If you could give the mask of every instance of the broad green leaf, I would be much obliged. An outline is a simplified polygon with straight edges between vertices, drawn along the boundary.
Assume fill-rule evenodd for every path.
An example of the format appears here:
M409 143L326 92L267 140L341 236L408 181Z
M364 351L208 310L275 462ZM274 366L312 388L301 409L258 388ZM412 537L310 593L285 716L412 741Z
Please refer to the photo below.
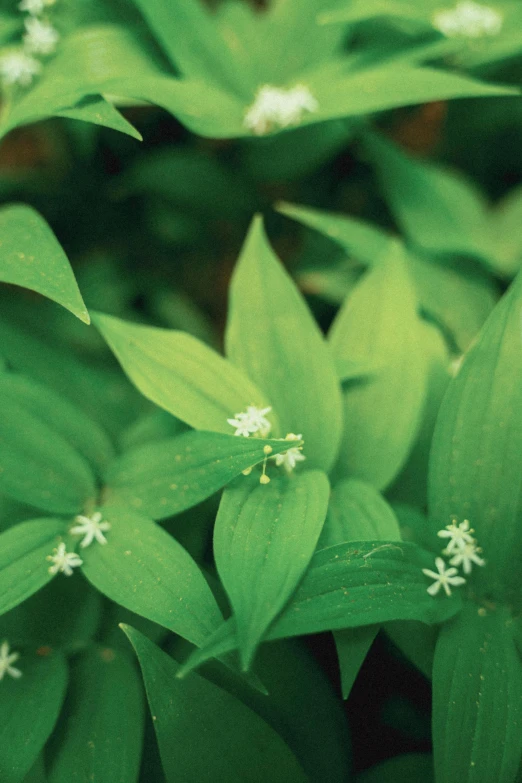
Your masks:
M81 296L74 275L67 258L51 229L42 217L30 207L20 204L4 206L0 211L0 280L4 282L19 285L38 292L60 304L86 323L90 323L89 315Z
M470 602L461 615L442 627L436 646L433 676L433 734L436 778L438 783L453 783L457 780L467 783L511 783L515 780L522 753L522 734L519 729L522 718L522 665L513 640L513 621L507 609L500 607L490 610L482 609Z
M329 337L332 350L337 359L370 363L378 368L370 377L357 379L344 385L343 392L345 422L337 470L340 477L353 476L367 481L379 489L386 487L395 477L406 461L417 435L426 398L427 364L420 337L421 323L417 313L418 302L400 245L390 242L388 253L363 278L339 312L330 330Z
M20 652L20 658L12 665L22 673L17 680L6 674L1 684L0 715L0 778L3 783L21 783L33 765L53 729L61 708L67 684L67 667L64 658L60 654L47 652L44 656L26 653L13 647L11 651Z
M337 545L319 551L315 554L305 575L289 603L268 630L264 638L269 640L378 624L394 620L416 620L429 624L440 623L454 616L462 607L462 600L457 590L449 597L442 595L433 597L428 594L429 579L422 573L422 568L434 568L434 556L411 543L372 541ZM194 652L184 666L182 674L211 658L220 656L239 647L234 618L221 625L205 642L201 649Z
M379 630L379 624L334 631L334 637L341 675L341 690L343 699L348 699L355 680Z
M81 410L50 389L27 376L11 373L0 373L0 396L3 401L17 401L55 431L100 474L113 456L113 448L105 432Z
M104 502L109 505L125 505L155 519L162 519L178 513L195 505L215 493L243 471L263 461L266 455L263 448L269 448L272 456L288 450L288 442L229 436L218 433L188 432L176 437L164 439L145 444L126 453L112 463L106 477L107 486L104 492Z
M101 96L87 96L71 108L56 111L56 116L71 119L78 120L110 128L126 134L140 141L142 140L142 136L123 116L112 104Z
M264 783L269 780L275 783L301 782L308 780L295 757L279 735L254 712L224 690L195 674L181 681L176 677L179 665L147 639L129 626L122 626L136 651L142 670L167 782L190 781L209 783L220 780L232 783Z
M20 501L52 513L69 514L79 513L87 500L94 498L96 494L95 478L88 464L61 434L62 425L50 426L47 419L48 410L43 417L37 409L34 414L28 400L4 394L0 408L0 490Z
M417 621L404 621L386 623L385 628L386 633L393 643L413 664L428 680L432 679L434 652L439 630L437 626L429 626Z
M82 552L84 562L82 569L88 580L107 597L124 607L177 633L197 646L220 624L222 617L213 595L202 573L192 558L180 544L152 521L133 512L118 507L102 509L104 518L112 525L107 534L107 545L92 545Z
M356 779L356 783L391 783L421 783L434 783L433 768L433 761L432 757L426 754L410 754L397 756L367 770L359 775Z
M143 395L195 428L233 434L231 425L226 420L251 405L263 408L270 404L264 395L241 371L191 335L182 332L128 323L117 318L99 313L94 313L93 321L115 354L124 370Z
M450 383L439 413L431 454L429 482L429 504L433 527L436 531L449 524L454 516L460 522L468 518L487 562L486 568L474 568L473 580L490 595L507 594L519 601L521 581L520 556L522 544L521 512L522 482L522 340L521 322L522 302L522 276L519 276L489 317L477 342L466 354L456 378Z
M331 494L327 517L320 541L320 547L324 548L346 542L376 540L401 540L398 523L394 513L382 496L372 485L357 479L345 479L335 485Z
M31 769L28 773L23 779L23 783L47 783L47 780L45 767L43 754L40 754Z
M248 669L265 631L289 600L308 565L316 547L326 514L330 486L325 474L318 471L308 471L294 478L273 477L269 486L259 484L253 477L246 481L240 480L225 490L221 500L214 532L214 551L217 569L231 602L237 624L240 651L243 667Z
M365 145L369 150L387 199L401 227L412 243L427 253L440 254L450 253L474 256L486 260L491 252L485 201L462 176L448 171L430 162L420 161L410 157L390 142L376 135L369 135L365 140Z
M341 397L334 364L321 333L299 292L272 251L264 232L261 219L256 217L252 225L232 279L230 293L230 309L226 334L226 353L230 360L244 371L263 389L267 390L283 430L304 436L307 467L316 467L329 471L336 457L342 425Z
M490 216L491 230L494 238L495 256L495 271L502 276L512 277L520 270L522 263L522 240L520 236L519 228L522 218L522 187L516 187L507 194L496 206Z
M143 701L141 684L133 662L127 655L116 649L98 647L89 649L74 660L71 672L71 683L66 702L67 716L60 727L57 738L57 751L50 768L49 783L67 783L74 780L96 783L135 783L138 778L142 746L143 726Z
M53 519L38 519L24 522L8 530L0 535L0 616L22 602L49 582L53 578L48 569L50 565L45 558L53 553L53 549L65 532L65 524L63 520Z

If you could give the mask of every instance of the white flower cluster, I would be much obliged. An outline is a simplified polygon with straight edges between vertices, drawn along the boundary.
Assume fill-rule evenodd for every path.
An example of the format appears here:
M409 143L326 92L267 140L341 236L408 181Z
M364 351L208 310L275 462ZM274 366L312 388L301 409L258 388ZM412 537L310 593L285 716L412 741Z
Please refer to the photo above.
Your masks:
M298 85L288 89L280 88L269 85L264 85L258 89L254 102L248 109L244 118L244 126L256 135L264 135L275 129L282 129L299 125L305 113L315 113L318 109L319 104L306 85Z
M253 405L247 407L246 411L235 414L235 418L226 419L229 424L236 429L234 435L246 437L251 436L265 438L270 434L271 425L266 416L272 409L271 407L260 409ZM302 446L290 447L287 451L269 458L275 460L276 466L284 468L288 473L292 472L298 462L304 461L306 457L302 454ZM263 472L259 482L266 484L271 481L266 474L266 464L272 449L269 445L264 447L265 457L263 464ZM302 434L287 433L284 441L302 441ZM246 475L251 474L252 468L249 468L242 472Z
M496 9L477 3L472 0L461 0L454 9L439 10L432 17L433 26L447 37L455 37L460 36L472 38L478 38L497 35L501 30L503 23L503 15Z
M76 524L68 531L73 535L82 536L81 547L85 548L91 545L95 541L103 545L108 543L104 533L110 530L111 526L109 522L103 520L102 513L98 511L89 516L81 515L76 516L74 520ZM52 563L48 570L53 576L60 572L68 576L73 575L73 569L82 565L84 561L74 552L68 552L66 548L66 544L62 542L53 550L53 554L45 558Z
M459 586L465 583L466 579L458 574L458 567L462 566L463 572L468 576L471 572L473 563L479 566L484 566L485 562L479 555L481 550L472 534L474 530L470 528L469 520L465 520L457 525L455 518L451 524L437 533L438 537L448 539L447 546L442 550L442 554L451 558L449 562L451 567L447 567L443 558L437 557L435 561L437 572L427 569L422 569L423 573L435 581L426 590L431 595L436 595L442 586L447 596L451 596L451 586Z
M9 643L5 640L0 646L0 682L4 679L5 675L8 675L14 679L18 679L22 676L22 672L13 666L13 665L20 657L19 653L15 652L11 652Z
M18 6L19 10L27 15L24 21L25 31L22 41L23 45L0 58L0 77L4 86L16 86L27 87L42 70L42 64L38 57L47 56L55 52L59 39L59 34L52 24L43 17L47 6L54 4L55 0L21 0Z

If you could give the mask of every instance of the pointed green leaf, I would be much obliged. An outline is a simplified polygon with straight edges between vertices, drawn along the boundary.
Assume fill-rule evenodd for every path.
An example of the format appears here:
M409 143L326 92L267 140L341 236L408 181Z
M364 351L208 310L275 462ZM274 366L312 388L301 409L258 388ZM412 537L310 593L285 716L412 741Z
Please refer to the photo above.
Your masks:
M392 143L376 135L369 135L364 142L369 150L387 199L401 227L412 243L427 253L436 254L450 253L475 256L486 261L491 250L485 201L469 182L455 172L450 172L430 162L420 161L409 156Z
M65 532L65 524L63 520L55 519L36 519L16 525L0 535L0 616L25 600L49 582L53 577L49 572L49 564L46 559L57 545L60 538Z
M147 443L124 454L112 463L106 479L108 485L104 492L104 502L109 505L125 505L155 519L162 519L178 513L195 505L215 493L243 471L263 461L265 457L264 447L269 447L271 457L288 449L288 442L229 436L217 433L199 432L188 432L176 437Z
M421 780L424 783L434 783L433 770L433 761L432 757L426 754L411 754L397 756L367 770L355 779L357 783L392 783L419 783Z
M354 628L350 628L334 631L334 637L341 675L341 690L343 699L348 699L355 680L379 630L379 624Z
M336 545L319 551L315 554L307 571L291 600L271 626L264 637L266 641L321 632L374 625L393 620L416 620L429 624L441 623L457 614L462 607L462 599L457 589L449 597L442 595L431 597L427 591L430 581L422 572L423 568L434 569L434 556L411 543L375 541ZM221 656L239 647L234 617L220 626L189 659L183 668L182 675L211 658Z
M233 434L233 429L226 420L251 405L263 408L270 404L264 395L242 372L197 339L183 332L133 324L101 313L93 313L93 321L115 354L124 370L143 395L195 428Z
M19 402L55 431L100 474L113 456L113 447L104 431L82 411L55 392L27 376L11 373L0 373L0 398L5 401Z
M2 404L0 408L0 490L20 501L53 513L70 514L79 513L87 500L96 497L95 478L88 464L63 436L63 423L50 424L48 420L49 411L44 401L36 404L34 414L30 396L6 394L2 394ZM58 418L60 414L59 407L55 412Z
M87 122L116 130L126 134L140 141L142 140L142 136L125 118L115 107L101 96L87 96L77 103L74 107L57 111L56 116Z
M31 207L16 204L3 207L0 211L0 281L25 287L42 294L60 304L86 323L90 323L89 315L81 296L72 270L65 254L52 231L43 218Z
M346 301L333 323L329 335L332 350L337 359L371 363L377 368L371 377L356 379L345 384L343 390L345 423L338 467L339 475L362 478L380 489L385 487L392 481L406 461L418 432L425 400L428 367L420 336L421 323L417 313L417 300L400 245L392 242L386 255L366 274Z
M522 665L513 640L513 620L505 608L489 611L470 602L465 611L441 629L436 647L433 676L433 732L436 778L439 783L453 783L457 780L463 783L511 783L515 780L522 753L522 734L520 727L522 716Z
M74 780L96 783L136 783L139 772L143 731L143 698L139 676L131 659L119 650L102 647L88 650L74 660L71 673L71 683L66 703L67 717L60 728L57 740L57 751L52 763L49 776L49 783L67 783Z
M43 657L12 648L21 657L12 665L22 673L19 679L11 678L7 673L0 685L0 778L3 783L21 783L37 758L53 729L61 708L67 682L67 667L64 658L57 653L47 654Z
M82 569L88 580L102 593L120 605L169 629L195 644L199 644L220 624L222 616L207 582L193 559L178 542L150 520L124 509L108 507L102 510L104 518L112 527L107 533L107 545L92 545L82 552L84 562Z
M435 530L443 529L455 516L459 522L469 519L487 564L485 568L475 568L472 579L490 594L507 594L518 601L521 583L520 554L522 550L521 504L522 500L522 344L521 314L522 310L522 276L519 276L489 317L476 344L466 354L457 376L450 384L440 410L434 437L430 462L429 493L430 516Z
M213 783L218 780L230 783L264 783L268 780L278 783L305 783L307 778L295 757L278 734L254 712L224 690L195 674L182 681L176 678L179 665L147 639L129 626L122 626L136 651L142 670L167 782L190 781Z
M243 370L263 389L267 390L284 432L292 432L303 436L308 467L316 467L329 471L337 453L342 424L341 397L334 365L327 346L306 304L269 245L260 218L256 218L252 225L232 279L230 293L230 309L226 334L226 352L231 361Z
M237 623L240 651L245 670L250 665L256 649L266 630L288 601L312 558L324 521L328 504L329 484L326 475L318 471L308 471L294 478L273 477L270 485L260 485L256 478L241 480L224 492L217 516L214 534L214 551L217 569L231 602Z

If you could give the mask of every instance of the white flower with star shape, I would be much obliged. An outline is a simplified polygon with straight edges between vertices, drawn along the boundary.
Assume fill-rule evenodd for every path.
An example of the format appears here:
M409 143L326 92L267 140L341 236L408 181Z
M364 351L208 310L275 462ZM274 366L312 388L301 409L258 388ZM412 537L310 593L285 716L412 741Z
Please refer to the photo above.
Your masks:
M10 644L5 640L0 646L0 681L3 680L6 674L15 679L19 679L22 675L21 671L13 666L13 665L20 657L19 653L10 651Z
M442 587L448 597L451 595L451 586L459 586L466 583L466 579L458 575L458 569L453 567L447 568L443 559L438 556L435 560L436 572L429 569L421 569L424 574L434 580L434 583L427 588L427 592L434 597Z
M482 550L477 547L475 543L472 542L467 544L451 558L450 563L453 566L462 566L463 570L465 574L470 574L472 570L472 562L479 566L485 566L485 560L480 557L478 553Z
M61 542L58 547L53 550L55 554L47 556L47 560L53 563L48 570L50 574L54 575L60 572L64 573L67 577L73 575L73 569L83 564L82 560L75 552L67 552L65 543Z
M290 88L281 88L266 84L258 89L254 102L248 109L244 118L244 125L256 135L263 135L274 129L282 129L299 125L306 113L315 113L319 107L317 101L307 86L300 84Z
M23 51L18 51L6 55L0 58L0 77L4 85L8 86L15 85L26 87L31 84L35 76L41 72L42 66L38 60Z
M307 458L301 453L302 446L297 447L293 447L282 453L275 455L275 462L278 467L283 466L287 472L292 472L297 463L305 460ZM290 441L302 440L302 435L300 434L289 433L286 436L285 440Z
M450 539L443 553L449 555L453 554L461 550L468 544L474 544L476 539L471 535L474 531L470 527L469 521L465 520L459 524L454 519L451 524L437 533L438 537Z
M248 437L252 434L258 434L262 437L266 437L270 433L271 425L266 416L272 409L270 406L262 409L252 405L247 407L246 412L237 413L234 418L227 419L228 424L236 428L234 435L239 436Z
M54 53L60 37L57 31L49 22L41 20L35 17L30 17L25 20L26 33L23 38L26 51L33 54L48 55Z
M76 516L74 521L78 524L70 529L70 534L84 536L83 540L79 543L82 548L90 546L94 540L103 545L107 543L104 533L111 529L110 523L106 521L102 521L103 518L101 512L96 512L90 516L80 515Z
M447 37L461 36L471 38L478 38L497 35L501 30L503 23L503 14L494 8L477 3L472 0L463 0L452 9L445 9L435 12L432 19L433 26Z

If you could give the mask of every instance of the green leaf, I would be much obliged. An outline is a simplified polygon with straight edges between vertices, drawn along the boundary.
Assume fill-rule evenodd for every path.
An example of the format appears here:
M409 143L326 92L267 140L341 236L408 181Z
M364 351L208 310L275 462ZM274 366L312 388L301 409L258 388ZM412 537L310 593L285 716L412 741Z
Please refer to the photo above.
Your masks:
M331 494L327 517L320 541L321 549L346 542L376 540L401 540L398 523L394 513L389 505L375 488L366 482L356 479L345 479L335 485Z
M348 699L357 676L379 630L379 625L373 625L334 631L334 637L341 675L341 690L343 699Z
M397 756L369 769L356 778L356 783L384 783L418 783L422 781L425 783L434 783L433 770L433 760L431 756L424 754L411 754Z
M20 501L52 513L69 514L80 513L87 500L96 497L95 478L88 464L63 436L63 423L50 425L48 419L49 411L44 398L34 406L36 410L32 412L33 404L29 396L12 396L7 393L3 395L0 411L0 490ZM59 423L60 408L56 408L55 418Z
M291 600L271 626L264 637L266 641L294 636L373 625L393 620L416 620L429 624L443 622L459 612L463 601L457 590L450 596L431 597L427 592L428 581L421 568L433 568L433 555L410 543L372 541L337 545L318 551L314 556L306 573ZM220 626L205 642L201 649L194 652L183 668L183 674L211 658L220 656L239 647L233 618Z
M177 633L198 646L220 624L222 617L213 595L202 573L192 558L178 542L150 520L123 509L108 507L102 510L104 518L112 526L107 535L108 544L90 546L81 554L84 561L82 569L88 580L107 597L124 607Z
M515 780L522 753L522 734L519 729L522 718L522 668L513 638L513 620L505 607L490 611L471 603L460 616L441 628L436 648L433 676L433 732L436 778L439 783L453 783L457 780L467 783L488 783L492 781L511 783Z
M366 274L342 307L331 328L328 338L337 361L355 361L374 365L377 369L370 377L356 379L346 384L343 389L345 425L337 469L340 476L351 476L363 479L380 489L389 485L406 461L418 433L425 400L428 367L420 336L421 323L417 313L417 300L400 244L391 242L387 254Z
M450 253L474 256L486 261L491 252L485 201L479 192L474 190L471 184L455 172L450 172L432 163L411 158L392 143L376 135L369 135L365 140L365 145L369 150L387 199L401 227L412 243L427 253L436 254Z
M254 712L228 693L210 682L194 674L181 682L176 676L180 668L176 662L147 639L129 626L122 627L136 650L142 670L167 782L196 781L211 783L218 780L233 783L265 783L268 779L274 783L305 782L307 778L295 757L278 734Z
M24 522L8 530L0 535L0 616L22 602L49 582L53 578L48 569L49 565L46 559L65 532L65 524L63 520L53 519L39 519Z
M496 206L490 217L496 255L495 260L495 271L503 277L512 277L520 270L522 263L522 241L518 230L522 217L522 187L516 187L507 194Z
M143 704L141 682L131 659L119 650L100 647L86 651L74 660L71 673L71 683L66 704L67 712L58 734L58 747L50 769L49 783L67 783L75 779L95 783L135 783L138 778L142 745L143 727Z
M1 684L0 715L0 777L3 783L21 783L33 765L53 729L59 714L65 694L68 673L65 659L57 653L47 654L43 656L28 654L13 648L14 652L20 652L20 658L12 665L23 673L19 679L12 678L7 674Z
M340 392L333 361L321 333L303 299L273 252L264 233L261 218L256 218L252 225L231 282L229 315L226 334L226 352L231 361L247 373L261 388L266 389L283 429L303 436L308 467L316 467L329 471L336 457L342 425L342 416Z
M429 504L433 527L438 530L449 524L454 516L460 522L469 519L487 563L485 568L474 568L473 579L475 584L490 595L509 594L509 599L519 601L521 584L520 555L522 548L521 506L522 502L522 357L521 344L522 276L519 276L489 317L477 342L466 354L458 374L449 386L438 416L431 454L429 482Z
M329 486L326 475L318 471L308 471L294 478L273 477L269 486L261 485L253 478L246 481L241 480L224 492L217 516L214 534L214 551L217 569L231 602L236 620L242 664L247 670L266 630L288 601L312 558L324 521L328 504Z
M51 229L40 215L30 207L16 204L3 207L0 211L0 232L2 239L0 246L0 280L4 282L19 285L38 292L60 304L86 323L90 323L89 315L81 296L73 273L67 258Z
M2 400L16 402L17 401L55 431L100 474L113 457L113 447L104 431L81 410L47 387L28 377L12 373L0 373L0 395Z
M243 471L263 461L265 457L264 447L270 448L271 457L288 449L288 441L265 440L204 432L188 432L176 437L164 439L145 444L126 453L113 462L107 475L107 486L104 492L104 502L109 505L126 505L154 519L163 519L190 508L215 493Z
M107 127L126 134L140 141L143 140L141 135L123 116L115 107L101 96L87 96L81 100L72 108L57 110L56 116L77 120Z
M191 335L182 332L128 323L117 318L99 313L93 313L93 320L131 380L146 397L195 428L233 434L226 419L254 404L260 408L267 407L267 399L241 371Z

